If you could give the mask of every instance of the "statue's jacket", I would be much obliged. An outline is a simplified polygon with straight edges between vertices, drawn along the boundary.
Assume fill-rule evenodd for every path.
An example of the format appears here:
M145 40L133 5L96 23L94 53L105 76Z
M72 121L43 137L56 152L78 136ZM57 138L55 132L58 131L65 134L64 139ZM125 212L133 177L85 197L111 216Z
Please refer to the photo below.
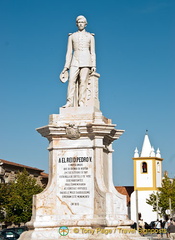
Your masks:
M65 67L69 69L71 67L96 67L95 45L94 35L84 30L83 31L79 31L71 34L69 34L67 50Z

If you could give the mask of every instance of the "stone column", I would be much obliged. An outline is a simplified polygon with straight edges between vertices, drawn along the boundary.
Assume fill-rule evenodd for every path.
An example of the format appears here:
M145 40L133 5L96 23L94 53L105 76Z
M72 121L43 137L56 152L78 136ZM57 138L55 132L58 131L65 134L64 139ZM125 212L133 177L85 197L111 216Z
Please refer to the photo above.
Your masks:
M98 93L99 93L98 86L98 82L100 75L100 74L93 72L90 76L88 81L87 92L87 96L85 106L93 106L97 108L98 109L100 109L100 105Z

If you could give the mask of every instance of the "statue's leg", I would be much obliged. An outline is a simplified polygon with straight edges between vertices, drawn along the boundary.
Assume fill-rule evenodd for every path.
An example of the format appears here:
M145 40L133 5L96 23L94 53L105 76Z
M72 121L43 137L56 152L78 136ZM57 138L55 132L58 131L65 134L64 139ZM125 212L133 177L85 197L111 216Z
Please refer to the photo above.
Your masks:
M67 102L65 106L63 107L73 107L74 103L75 89L76 80L77 80L79 72L79 68L77 67L71 67L70 69L69 76L69 80L67 94Z
M84 106L85 102L86 95L87 89L87 84L89 76L90 68L86 67L84 67L80 69L79 78L80 78L79 83L79 106Z

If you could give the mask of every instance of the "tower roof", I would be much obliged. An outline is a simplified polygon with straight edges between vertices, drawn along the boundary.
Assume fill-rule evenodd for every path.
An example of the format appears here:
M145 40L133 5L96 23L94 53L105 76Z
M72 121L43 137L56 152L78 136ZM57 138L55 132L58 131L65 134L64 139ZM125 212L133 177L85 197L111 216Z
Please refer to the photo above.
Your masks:
M134 152L134 158L145 157L143 158L148 157L152 157L161 158L161 156L159 148L158 148L156 152L154 148L151 144L148 136L148 130L146 130L146 133L144 137L141 153L140 154L137 148L136 148Z
M143 143L141 152L140 157L150 157L151 155L152 150L152 146L151 146L149 138L147 132L146 132Z

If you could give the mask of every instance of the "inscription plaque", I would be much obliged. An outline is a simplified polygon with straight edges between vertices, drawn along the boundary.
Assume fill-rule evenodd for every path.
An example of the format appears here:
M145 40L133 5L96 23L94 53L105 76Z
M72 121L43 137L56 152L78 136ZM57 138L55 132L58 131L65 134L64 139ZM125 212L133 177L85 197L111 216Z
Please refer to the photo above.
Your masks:
M80 152L75 157L75 151L74 154L70 154L66 156L60 156L58 157L59 173L59 195L63 201L67 202L71 207L75 208L83 205L85 207L91 207L89 206L88 206L93 198L92 189L91 191L93 182L92 180L93 176L92 174L93 164L93 160L92 156L87 156L87 152L81 152L81 155ZM89 203L85 204L85 202L86 201Z

